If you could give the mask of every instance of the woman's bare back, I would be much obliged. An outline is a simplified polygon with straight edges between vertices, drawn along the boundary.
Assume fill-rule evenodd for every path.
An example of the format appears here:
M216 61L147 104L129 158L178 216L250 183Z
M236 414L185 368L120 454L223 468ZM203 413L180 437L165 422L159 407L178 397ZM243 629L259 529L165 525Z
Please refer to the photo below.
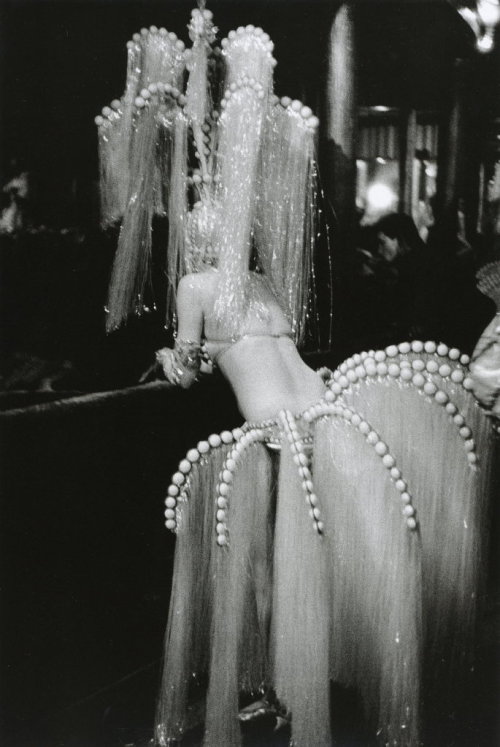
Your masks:
M252 298L248 315L237 335L228 336L223 327L215 318L214 309L217 292L218 272L211 271L189 276L194 291L193 298L197 298L200 305L203 321L203 331L208 352L230 383L236 396L240 410L246 419L253 422L264 420L274 416L282 409L300 412L316 401L324 392L324 385L320 377L303 362L291 338L291 329L280 307L264 279L256 273L252 275Z

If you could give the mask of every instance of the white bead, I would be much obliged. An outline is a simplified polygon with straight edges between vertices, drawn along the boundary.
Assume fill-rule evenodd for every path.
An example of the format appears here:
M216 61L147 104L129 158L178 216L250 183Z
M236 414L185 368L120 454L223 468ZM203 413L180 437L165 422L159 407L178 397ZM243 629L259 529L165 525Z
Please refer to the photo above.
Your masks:
M386 352L387 356L391 357L395 357L398 353L398 349L396 345L391 345L386 348Z
M311 480L305 480L302 482L302 486L304 490L308 492L312 492L313 490L313 484Z
M438 404L443 405L448 401L448 395L442 390L438 390L435 394L435 399Z
M335 395L333 391L329 390L328 389L325 393L324 397L326 401L330 402L334 400L335 399Z
M474 451L475 447L474 441L471 439L467 440L466 440L464 444L464 447L467 452L471 452Z
M401 476L401 471L396 467L392 467L390 471L390 473L391 477L395 480L399 479Z
M436 393L437 389L436 385L432 382L427 382L425 383L423 388L425 393L430 396L430 395L434 395Z
M190 461L186 459L183 459L179 464L179 471L185 474L187 474L191 471L192 465Z
M367 374L366 370L364 366L360 364L356 366L355 370L358 377L359 378L365 378Z
M405 381L409 381L411 380L413 375L412 372L411 368L407 367L401 369L401 371L400 375L402 380Z
M381 362L385 361L386 358L386 354L384 350L377 350L374 355L374 357L376 362Z
M466 426L460 428L459 432L461 437L465 439L465 438L469 438L472 434L470 428Z
M179 486L183 484L185 480L185 475L180 472L176 472L172 477L172 483L175 485Z
M387 365L383 362L379 362L376 367L378 376L384 376L388 373L388 369Z
M448 346L443 343L440 343L437 348L437 354L440 356L445 356L448 354L448 350L449 350Z
M369 444L374 445L378 442L379 438L378 434L374 431L370 431L367 436L367 441Z
M187 452L187 456L186 454L188 460L193 463L198 461L200 457L200 452L196 449L191 449Z
M201 454L208 453L210 450L210 445L208 441L201 441L197 443L197 448L200 453Z
M208 443L209 443L211 447L215 448L220 446L221 442L221 437L217 434L211 434L208 438Z
M359 426L361 422L361 418L359 414L358 413L354 413L352 416L351 421L354 426L357 427Z
M415 512L414 507L409 504L408 504L404 506L403 510L403 514L408 517L413 516Z
M413 370L420 372L424 370L425 370L426 366L424 361L420 359L416 359L414 360L413 360L411 365L412 365Z
M243 430L240 428L237 428L233 429L232 433L235 440L239 440L243 435Z
M139 96L135 98L135 103L136 107L141 108L145 106L145 99Z
M227 508L228 503L226 498L222 497L224 496L219 496L217 499L217 504L218 508L223 509Z
M224 469L222 475L222 479L223 479L225 483L231 483L233 479L233 475L232 472L227 469Z
M447 364L442 364L439 368L439 373L443 378L449 376L451 372L451 367Z
M313 510L313 515L314 519L318 520L320 517L320 512L318 508L316 506Z
M416 340L411 342L411 347L412 351L416 353L421 353L424 349L424 344L422 341Z
M477 454L474 452L469 452L467 455L467 456L469 463L474 464L477 462Z
M172 484L168 487L167 494L170 496L174 497L178 495L179 493L179 489L177 485Z
M216 515L217 521L222 522L224 522L226 518L226 514L225 510L221 509L218 509L216 513Z
M470 362L470 356L466 354L462 354L459 360L462 365L467 366Z
M172 519L170 519L165 522L165 524L166 528L170 530L175 530L176 526L176 521Z
M219 494L222 496L227 496L229 493L229 485L226 483L221 483L219 486Z
M432 341L426 341L424 345L424 349L426 353L432 354L436 352L436 343Z
M167 508L164 513L166 519L174 519L175 517L175 510L171 508Z
M312 476L310 471L308 467L300 467L299 472L299 473L304 480L310 480Z
M458 426L463 426L465 422L465 418L459 413L453 417L454 424Z
M339 379L339 383L342 388L346 388L349 386L349 382L346 376L341 376Z
M388 448L386 444L382 441L378 441L375 445L375 450L378 455L382 456L386 454L387 454Z
M319 531L321 534L324 530L324 524L322 521L318 521L316 526L317 526L318 533Z
M342 388L338 382L333 382L331 386L331 390L335 395L339 395L342 391Z
M452 360L458 360L460 357L460 351L456 348L451 348L448 353L449 358Z
M405 481L401 479L397 479L399 480L396 480L395 485L396 489L400 492L405 492L407 488L407 485Z
M216 530L217 534L221 535L225 533L226 527L225 523L221 522L218 522L216 525Z
M463 383L463 387L467 390L469 391L472 390L473 386L473 380L470 378L468 377L464 379Z
M400 496L401 501L406 504L409 504L411 501L411 497L409 493L405 491L403 491Z
M305 119L309 118L312 114L312 112L311 108L307 106L303 106L300 111L301 116Z
M390 376L395 378L399 376L400 374L400 366L395 363L391 363L388 367L388 372Z
M410 530L415 530L417 526L417 523L414 517L409 517L406 522L407 526Z
M390 454L385 454L382 459L383 464L386 468L390 468L394 466L395 462L395 461L394 457Z
M363 435L367 435L370 431L370 425L365 421L361 421L359 425L359 430Z
M398 345L399 352L403 354L408 354L411 350L411 346L409 342L403 342Z
M232 443L234 439L233 440L233 436L232 432L225 430L227 431L223 431L220 435L220 437L223 443L228 444Z
M426 370L430 373L434 373L438 372L439 368L439 365L436 360L428 360L426 363Z
M229 469L232 473L236 468L236 462L232 456L231 457L226 460L226 465L228 471ZM234 453L232 452L231 452L231 456Z
M356 370L351 369L347 371L346 376L349 381L349 382L353 383L357 381L358 377L355 371Z
M293 100L291 104L291 109L296 112L300 112L300 111L302 107L302 103L298 100Z
M412 377L412 381L415 386L419 388L423 387L425 380L422 374L421 373L417 373Z
M227 539L225 535L223 534L218 534L217 538L217 542L219 546L223 546L227 544Z
M291 98L286 96L281 98L280 102L283 107L287 108L292 102Z
M317 505L318 501L316 494L312 493L310 493L308 497L309 502L311 506L315 507Z
M445 408L447 413L453 416L456 412L457 414L457 409L456 405L452 402L448 402Z
M170 508L175 508L177 504L177 502L175 498L171 496L170 496L165 499L165 504L167 508L172 509Z
M455 383L461 383L464 379L465 377L464 372L458 369L459 370L454 370L451 374L451 380Z
M367 373L367 375L371 377L375 377L377 374L377 369L375 365L376 364L371 364L367 363L366 365L365 363L365 369Z

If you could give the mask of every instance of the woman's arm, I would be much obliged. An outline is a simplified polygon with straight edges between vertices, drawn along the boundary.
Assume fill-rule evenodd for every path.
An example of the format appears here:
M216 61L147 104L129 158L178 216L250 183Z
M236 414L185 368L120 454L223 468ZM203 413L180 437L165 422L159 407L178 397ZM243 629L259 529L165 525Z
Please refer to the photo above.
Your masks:
M185 388L190 387L196 379L200 369L201 361L201 337L203 325L203 317L201 297L202 292L201 277L196 275L186 275L181 280L178 287L177 298L178 329L174 349L164 348L156 352L157 360L162 367L166 377L170 382Z

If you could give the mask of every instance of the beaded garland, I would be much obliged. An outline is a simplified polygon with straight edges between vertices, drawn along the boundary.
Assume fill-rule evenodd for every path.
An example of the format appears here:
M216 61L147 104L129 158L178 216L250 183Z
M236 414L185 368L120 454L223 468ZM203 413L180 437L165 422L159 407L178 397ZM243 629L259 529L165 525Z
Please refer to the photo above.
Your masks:
M235 471L247 448L260 442L274 449L287 442L292 451L315 530L320 536L325 530L313 483L310 454L312 447L312 435L302 436L297 425L300 421L310 427L319 419L337 417L348 423L364 436L386 468L403 505L402 514L409 530L417 530L418 523L410 489L388 445L365 417L343 401L341 396L355 386L375 380L393 379L403 386L414 386L428 400L444 408L463 443L469 465L473 469L477 468L478 460L472 431L448 393L433 380L440 379L471 390L471 382L467 374L468 356L441 343L414 341L389 346L383 350L365 351L347 359L333 373L326 367L318 371L328 387L322 399L300 414L283 411L277 417L257 424L245 423L241 428L212 435L187 452L186 457L181 461L168 489L165 504L166 527L174 532L178 529L177 513L179 502L187 499L189 492L189 475L194 464L202 465L211 451L224 445L232 445L221 470L216 497L216 540L219 547L227 546L229 541L228 518L230 493Z

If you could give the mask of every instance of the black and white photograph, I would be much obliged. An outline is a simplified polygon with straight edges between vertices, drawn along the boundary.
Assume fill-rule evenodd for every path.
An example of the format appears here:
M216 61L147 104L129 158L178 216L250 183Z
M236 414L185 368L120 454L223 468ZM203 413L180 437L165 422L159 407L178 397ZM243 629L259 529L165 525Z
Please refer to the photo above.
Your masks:
M0 596L0 742L6 747L495 747L500 736L500 0L4 0L0 10Z

